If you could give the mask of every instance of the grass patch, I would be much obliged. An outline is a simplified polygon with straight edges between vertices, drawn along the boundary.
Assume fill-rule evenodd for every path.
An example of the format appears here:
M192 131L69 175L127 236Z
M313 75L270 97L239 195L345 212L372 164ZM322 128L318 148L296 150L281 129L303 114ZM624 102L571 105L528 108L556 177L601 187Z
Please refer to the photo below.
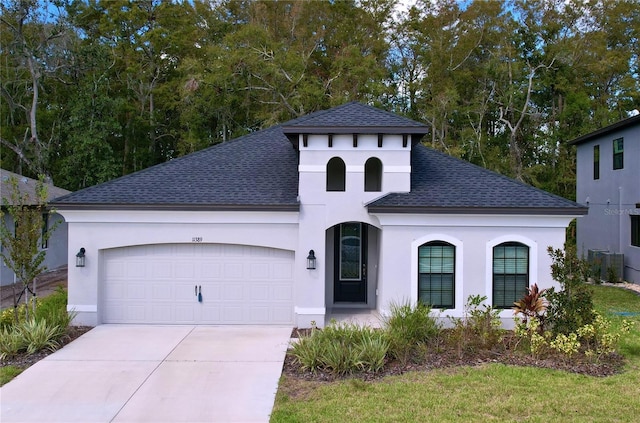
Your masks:
M299 380L282 376L271 422L328 422L341 421L364 422L466 421L470 422L509 421L543 422L552 421L575 422L620 422L635 421L640 413L640 386L637 382L640 378L640 316L625 317L635 322L635 327L623 338L619 350L628 360L626 372L605 378L579 375L563 371L493 364L476 367L460 367L421 372L413 372L373 382L346 380L331 383ZM611 319L613 326L620 325L625 318L614 313L619 311L640 312L640 296L620 288L594 286L594 303L596 310Z
M0 386L4 385L10 381L22 372L24 370L14 366L6 366L4 367L0 367Z

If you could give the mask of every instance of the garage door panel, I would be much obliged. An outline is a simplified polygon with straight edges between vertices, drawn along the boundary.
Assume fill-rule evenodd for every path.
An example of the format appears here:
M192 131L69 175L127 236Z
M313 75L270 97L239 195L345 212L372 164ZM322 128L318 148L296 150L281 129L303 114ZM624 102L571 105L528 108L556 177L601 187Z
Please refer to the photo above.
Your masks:
M226 262L224 265L224 273L223 277L226 279L234 279L238 280L242 279L244 275L243 268L243 264L240 262Z
M133 282L126 285L126 297L128 301L143 300L146 298L146 290L145 283L141 282Z
M186 280L184 279L192 280L196 277L196 272L195 268L196 264L192 262L177 262L174 266L174 273L173 277L178 280Z
M216 280L220 279L223 275L222 270L223 268L222 263L203 263L201 269L201 273L200 277L204 280Z
M249 264L249 276L252 280L265 279L269 280L270 276L270 265L267 263L261 263L257 264Z
M241 304L237 304L235 305L226 303L221 306L222 322L224 324L240 324L245 322L243 314L243 308Z
M158 261L154 260L150 267L150 276L154 279L173 279L173 266L171 263L164 261Z
M161 300L169 301L173 299L174 293L172 288L173 287L167 284L152 283L152 295L151 299L154 301L163 301Z
M103 292L105 293L103 295L105 300L114 300L121 301L126 299L125 291L126 287L124 283L118 281L114 281L108 285L105 285Z
M143 261L136 261L132 262L127 262L125 266L125 276L127 279L132 278L145 278L147 273L146 263Z
M124 278L126 273L125 268L126 265L124 261L118 260L112 260L109 266L105 267L105 278L112 280L118 278Z
M127 304L124 308L124 318L129 321L133 323L143 323L148 320L146 313L147 307L143 304Z
M220 314L221 309L220 307L210 306L202 306L202 318L201 323L206 324L219 324L221 321L221 312Z
M150 312L151 314L150 319L154 321L161 322L171 322L173 315L173 305L170 303L165 303L155 302L150 305Z
M270 297L270 287L266 284L252 284L251 289L249 289L248 295L252 301L268 301Z
M221 301L240 301L244 298L243 289L243 285L236 283L230 283L222 286L222 296Z
M293 252L260 247L217 244L174 244L130 247L105 251L101 292L102 321L106 323L220 324L293 324ZM202 287L202 302L198 302L194 286Z

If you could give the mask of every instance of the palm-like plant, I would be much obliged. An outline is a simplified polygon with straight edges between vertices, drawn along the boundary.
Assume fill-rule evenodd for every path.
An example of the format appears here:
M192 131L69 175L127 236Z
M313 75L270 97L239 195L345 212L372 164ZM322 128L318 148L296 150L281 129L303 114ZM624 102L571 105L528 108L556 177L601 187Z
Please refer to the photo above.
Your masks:
M529 318L537 318L540 322L540 331L542 331L544 315L547 307L547 301L544 296L546 289L540 290L535 282L532 286L527 288L528 292L518 301L514 302L514 314L522 314L524 317L524 323L526 324Z

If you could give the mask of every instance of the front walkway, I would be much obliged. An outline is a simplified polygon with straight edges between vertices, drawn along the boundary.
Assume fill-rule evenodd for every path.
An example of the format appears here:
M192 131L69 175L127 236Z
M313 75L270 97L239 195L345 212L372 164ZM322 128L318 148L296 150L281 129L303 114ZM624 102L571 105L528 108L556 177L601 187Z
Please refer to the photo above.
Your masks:
M367 325L371 327L378 328L382 327L382 318L376 310L370 309L360 309L338 308L328 310L325 320L325 325L328 325L331 321L353 323L361 325Z

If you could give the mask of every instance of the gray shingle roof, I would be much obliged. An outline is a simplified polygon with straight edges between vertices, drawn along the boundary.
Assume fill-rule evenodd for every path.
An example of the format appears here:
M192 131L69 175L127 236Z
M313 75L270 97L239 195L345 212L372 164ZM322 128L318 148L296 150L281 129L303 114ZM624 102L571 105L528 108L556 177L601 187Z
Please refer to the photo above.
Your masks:
M281 127L277 126L235 139L108 182L81 190L67 196L56 199L55 206L61 209L82 206L92 208L138 208L231 209L235 210L254 209L298 210L297 194L298 190L297 153L282 132Z
M250 134L97 186L91 187L57 199L54 204L58 209L116 209L133 208L137 209L232 210L275 210L290 211L299 210L298 193L298 161L296 149L289 141L286 134L303 133L311 127L328 132L336 128L375 130L385 133L407 133L422 134L426 132L426 125L357 103L348 104L293 120L284 124ZM412 167L411 192L405 194L393 193L368 205L371 212L463 213L505 213L584 214L587 210L580 205L422 146L416 144L412 150Z
M570 145L578 145L588 141L626 128L630 126L640 125L640 114L638 115L621 120L605 127L592 132L581 136L569 142Z
M426 134L429 128L425 124L403 117L357 102L352 102L329 109L316 112L285 123L283 127L284 133L382 133L407 134Z
M574 202L533 187L421 145L413 146L411 164L412 168L411 193L392 193L368 205L370 212L440 213L475 213L580 215L588 213L586 208Z
M11 198L12 186L11 188L10 178L14 178L18 183L18 188L21 195L26 196L29 200L31 205L36 204L36 186L38 181L0 168L0 193L3 201L0 204L11 203ZM54 198L71 193L70 191L54 186L47 182L45 185L47 189L47 201L51 201Z

